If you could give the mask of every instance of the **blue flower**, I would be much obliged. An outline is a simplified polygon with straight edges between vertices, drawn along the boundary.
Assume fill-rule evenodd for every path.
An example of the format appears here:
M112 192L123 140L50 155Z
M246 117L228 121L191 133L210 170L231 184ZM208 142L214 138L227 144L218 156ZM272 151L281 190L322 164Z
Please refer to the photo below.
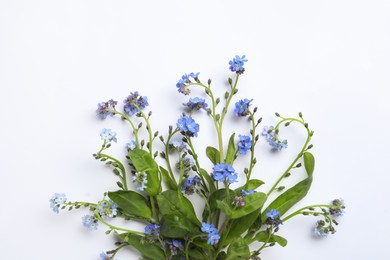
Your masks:
M169 144L170 146L178 151L183 151L187 149L186 145L182 140L178 139L173 139L175 140L171 140Z
M233 72L237 72L235 73L240 74L244 73L245 69L244 66L245 62L249 61L245 58L245 55L244 55L241 57L237 55L233 58L234 59L229 61L229 69Z
M140 96L137 90L135 92L130 94L124 101L125 105L124 106L124 112L129 116L131 116L139 112L139 110L143 110L145 107L149 105L148 102L148 100L146 96Z
M109 201L104 201L99 204L98 210L99 214L103 217L112 218L116 217L117 213L117 205L111 200L107 200Z
M118 102L113 100L113 99L108 100L110 101L98 103L98 107L96 111L96 113L101 119L105 119L110 115L114 115L113 111L115 110L115 106L116 106Z
M264 126L263 131L262 129L261 135L264 136L267 142L271 142L274 138L274 127L272 126Z
M136 173L132 176L133 182L136 186L136 189L140 191L144 191L147 187L146 185L148 181L147 180L147 174L142 172L140 173Z
M263 130L261 134L261 135L265 137L266 141L271 145L273 150L282 151L280 150L286 149L288 144L287 141L287 140L280 141L278 138L277 134L275 133L274 128L273 126L264 126Z
M184 106L188 107L189 111L199 110L202 109L206 110L209 104L205 103L205 99L199 98L200 97L195 97L194 99L190 98L188 102L187 103L183 103Z
M200 184L201 180L198 176L193 176L195 177L191 177L187 178L182 186L181 190L186 194L188 195L192 195L195 191L195 186Z
M282 222L280 218L280 215L278 211L274 209L271 209L270 211L269 209L265 215L267 217L266 222L268 225L272 225L276 228L278 228L279 225L283 223Z
M205 222L202 222L202 224L201 231L208 234L208 244L212 245L217 244L220 238L220 235L218 234L218 230L215 228L213 224L209 224Z
M247 196L256 192L257 191L251 190L243 190L245 189L241 190L241 194L243 197Z
M148 224L145 228L145 232L143 232L147 235L150 235L159 236L159 233L160 225L156 224Z
M250 136L243 135L239 135L238 149L239 153L245 155L247 151L251 149L252 145L252 141Z
M198 82L198 78L199 72L198 73L194 73L192 72L188 74L184 74L178 81L176 85L177 89L178 87L178 92L184 94L184 95L188 95L191 92L189 87L188 84L191 83L191 78Z
M66 196L65 194L55 193L51 198L49 201L50 203L50 208L52 208L53 212L57 213L58 215L59 211L60 205L64 204L67 200Z
M97 221L93 215L84 215L86 216L82 217L82 222L84 226L85 227L90 230L97 230L98 223L97 222Z
M218 243L220 238L220 235L219 234L215 232L216 233L209 233L208 237L208 241L206 242L210 245L213 245Z
M266 211L268 212L264 215L274 220L275 219L279 217L279 212L277 210L273 209L272 209L268 211Z
M98 256L100 256L100 260L109 260L112 258L109 256L104 252L103 252Z
M107 143L112 141L117 142L116 135L116 133L112 131L110 130L112 129L109 129L103 128L100 134L101 138L101 140L103 140L107 142Z
M245 98L244 100L239 100L239 101L235 103L235 107L234 111L237 117L238 116L245 116L249 115L249 106L251 105L250 103L254 100L252 99L250 100Z
M128 143L127 144L127 148L130 150L134 150L136 147L136 142L133 140Z
M232 168L230 164L225 164L222 163L215 165L213 169L214 170L213 175L213 177L215 181L226 182L226 181L231 184L232 183L237 182L237 177L238 179L237 173L233 167Z
M196 137L198 136L199 128L199 124L198 124L190 117L186 116L182 116L178 119L177 124L177 126L181 131L183 135L190 137Z
M167 242L169 248L172 255L177 255L179 248L180 250L183 246L181 242L177 240L172 239L174 240L170 241Z

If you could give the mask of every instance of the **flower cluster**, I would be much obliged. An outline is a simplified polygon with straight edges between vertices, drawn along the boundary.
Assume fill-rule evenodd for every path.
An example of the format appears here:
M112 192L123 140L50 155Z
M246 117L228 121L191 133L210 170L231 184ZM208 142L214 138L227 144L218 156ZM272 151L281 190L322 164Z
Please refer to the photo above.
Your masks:
M103 128L100 134L101 138L101 140L102 140L108 143L112 141L117 142L116 133L114 132L110 129Z
M267 217L266 222L267 224L276 228L278 228L279 225L282 224L282 220L280 219L280 215L278 211L274 209L270 209L265 215Z
M245 155L247 151L249 151L251 149L252 145L252 141L250 136L243 135L239 135L238 150L239 153L243 155Z
M172 255L177 255L179 250L180 250L184 247L183 246L182 242L181 242L177 240L173 239L173 240L167 242L168 246L169 249Z
M199 75L199 71L198 73L194 73L192 72L188 74L184 74L178 81L176 85L177 89L178 87L178 92L183 94L186 95L190 94L190 90L189 85L191 82L191 78L195 80L197 82L199 81L198 77Z
M283 149L287 148L287 140L280 141L278 138L277 134L275 133L274 128L273 126L265 126L262 131L261 135L265 137L266 141L271 145L274 150L280 151Z
M199 185L201 181L201 179L197 176L193 176L195 177L190 177L185 179L184 184L183 184L181 189L184 193L188 195L192 195L195 191L195 186Z
M336 206L329 209L330 214L334 217L339 217L344 215L345 213L345 207L343 199L336 199L332 201L332 205L334 206Z
M215 165L213 169L213 179L216 181L231 183L237 182L237 177L238 179L237 173L233 167L229 164L220 163L220 164Z
M198 97L194 97L196 98L190 98L188 102L187 103L183 103L183 105L187 107L190 112L193 111L197 111L201 109L207 110L208 106L208 104L204 101L206 100Z
M98 211L101 217L112 218L116 217L117 213L117 205L111 200L107 200L109 201L104 201L100 202L98 209Z
M85 227L89 230L97 230L98 225L97 220L93 215L86 215L82 217L82 222L84 226Z
M130 94L124 101L124 111L128 116L132 116L132 115L137 113L141 110L145 109L145 107L149 105L147 97L139 95L138 91L134 91L136 92Z
M105 119L110 115L114 115L115 106L116 106L118 102L113 100L113 99L108 100L110 101L98 103L98 107L96 111L96 113L101 119Z
M152 235L157 237L159 236L160 226L161 225L155 224L151 224L153 223L149 224L145 227L145 229L144 233L147 235Z
M183 135L190 137L196 137L198 136L199 128L199 124L197 124L193 118L186 116L182 116L178 119L177 124L177 126L180 130Z
M182 140L176 139L175 140L171 140L169 144L170 145L170 149L172 150L176 150L180 152L186 150L186 145Z
M52 208L53 212L54 212L58 214L59 213L59 209L60 205L64 204L67 200L66 195L64 193L60 194L61 193L55 193L51 198L49 201L50 201L50 208Z
M240 74L244 73L245 70L244 65L248 60L246 58L244 54L242 57L241 57L237 55L230 61L229 62L229 69L233 72L237 72L235 73Z
M245 98L244 100L239 100L239 101L235 103L235 107L234 111L236 115L236 116L243 117L248 116L250 113L249 106L251 105L250 103L254 100L252 99L250 100Z
M218 230L215 228L213 224L209 224L205 222L202 223L201 231L208 234L208 238L207 243L210 245L214 245L218 243L220 238L220 235L218 234Z

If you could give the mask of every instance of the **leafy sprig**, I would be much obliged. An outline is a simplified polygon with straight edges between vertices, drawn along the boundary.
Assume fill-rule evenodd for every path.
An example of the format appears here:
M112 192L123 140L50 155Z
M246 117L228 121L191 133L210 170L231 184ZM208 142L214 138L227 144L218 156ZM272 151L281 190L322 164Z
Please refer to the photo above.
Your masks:
M345 205L341 199L334 200L329 204L319 204L303 207L289 214L290 210L307 194L311 186L315 164L314 156L309 150L313 147L311 140L314 133L300 112L298 117L284 117L277 113L278 123L274 126L264 126L260 134L258 129L262 121L261 117L257 117L258 107L252 108L253 99L246 98L236 101L232 110L231 104L238 91L239 78L245 73L246 55L234 57L229 63L229 69L236 74L234 78L228 78L229 89L225 93L222 99L216 96L209 79L205 85L199 78L199 73L191 73L183 75L176 84L179 93L189 96L192 88L199 87L205 91L208 100L197 97L191 98L184 104L185 110L176 122L176 126L170 126L166 137L152 131L151 121L152 111L146 112L149 99L135 91L124 99L123 113L117 109L118 102L113 100L98 103L97 115L103 120L111 116L118 116L130 124L132 139L127 144L127 164L107 153L113 142L117 142L116 133L109 129L103 129L101 133L102 145L98 152L93 154L94 158L112 167L112 171L118 179L117 183L119 190L107 191L101 200L95 203L85 202L69 202L64 194L56 193L50 200L50 206L54 212L84 208L89 209L92 213L83 216L82 223L88 230L96 230L100 224L108 227L107 234L113 233L120 241L115 243L116 248L100 254L101 259L112 259L120 249L130 246L138 250L144 259L258 259L263 250L277 244L284 247L288 240L276 234L288 220L299 215L318 217L313 233L321 237L335 233L335 227L338 223L337 218L345 213ZM272 149L279 152L287 148L288 142L280 137L281 126L288 126L293 123L300 125L307 131L306 140L296 157L266 193L262 191L263 180L252 178L256 164L255 150L257 143L263 140L269 143ZM218 147L205 146L203 151L197 151L194 144L202 130L193 117L195 112L204 110L210 117L214 126ZM247 118L250 122L249 135L242 133L229 133L229 139L225 140L224 122L229 111L238 117ZM285 187L283 181L295 169L303 166L307 177L291 187ZM111 218L121 218L127 221L136 221L145 224L145 231L141 232L130 229L131 225L121 227L111 224ZM189 196L200 196L203 208L202 216L198 217ZM242 172L234 169L234 162L244 156L248 157L247 165ZM153 145L158 136L164 147L164 151L156 151ZM245 175L245 181L237 188L233 189L232 184L238 182L238 175ZM203 153L214 167L203 166ZM274 191L279 194L274 200L270 199ZM163 163L157 157L160 153Z

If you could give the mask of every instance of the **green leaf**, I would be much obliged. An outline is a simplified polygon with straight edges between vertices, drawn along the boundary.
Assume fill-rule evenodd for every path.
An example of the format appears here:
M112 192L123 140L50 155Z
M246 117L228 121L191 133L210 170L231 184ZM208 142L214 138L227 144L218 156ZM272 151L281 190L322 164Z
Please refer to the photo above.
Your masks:
M165 215L162 219L160 230L161 235L172 238L185 238L183 237L190 235L188 234L194 233L197 227L191 222L186 218L180 215Z
M159 170L158 165L153 158L147 151L138 148L129 151L129 155L132 162L137 172L145 172L147 175L147 185L146 192L152 196L156 196L160 192L161 188L161 181L159 178Z
M227 151L226 158L225 160L227 164L232 164L235 158L236 153L236 149L234 140L235 136L235 133L233 133L230 138L229 141L228 149Z
M206 148L206 154L207 156L214 165L218 164L219 162L220 164L220 155L219 151L216 148L209 146L207 147Z
M221 209L229 218L234 219L240 218L253 212L262 207L266 200L266 194L260 192L256 192L245 197L244 196L245 206L240 207L233 207L227 204L225 201L217 200L217 207Z
M242 190L254 190L258 188L259 187L265 183L261 180L255 179L250 179L245 185L240 187L236 189L235 190L235 194L239 196L240 195Z
M278 211L280 215L281 216L282 216L293 206L303 198L305 197L309 190L312 182L312 177L309 177L304 180L300 182L283 193L274 200L267 208L263 213L262 215L262 219L264 220L266 219L265 214L266 214L268 210L274 209Z
M287 240L284 238L280 236L273 234L268 240L268 234L266 231L262 231L256 234L256 235L251 242L256 241L262 242L265 243L265 242L270 243L278 243L280 246L285 247L287 244Z
M227 255L226 252L223 251L219 253L216 260L226 260L227 259Z
M310 153L309 152L305 152L303 155L304 159L304 165L307 172L308 176L312 176L315 166L315 160L314 156Z
M222 247L227 245L238 236L241 236L241 234L248 230L249 226L250 228L254 222L258 217L260 213L260 209L257 210L241 218L235 219L233 219L229 221L228 226L229 227L228 232L225 233L221 236L222 238L220 242Z
M255 193L254 193L244 197L245 205L246 206L235 208L232 213L229 217L232 219L235 219L240 218L253 212L261 208L264 204L267 198L266 194L261 192L257 192Z
M150 209L146 200L143 196L136 192L132 191L126 191L118 190L120 191L112 192L108 192L108 197L123 210L125 214L129 215L138 216L143 218L150 219L152 215L151 209Z
M212 178L208 173L207 171L202 168L200 168L199 171L203 178L208 182L210 191L211 193L215 191L216 189L215 184Z
M217 201L225 201L226 199L227 194L226 189L219 189L210 195L209 199L209 203L211 211L214 212L217 207L218 206ZM234 192L231 190L229 190L229 192L230 198L227 200L232 201L235 196Z
M247 245L242 237L238 237L231 243L227 251L227 260L246 259L250 256L250 251L248 245Z
M177 186L174 182L169 175L168 171L164 168L160 166L159 168L164 180L167 185L167 187L171 190L177 190Z
M130 245L132 246L140 252L145 258L150 259L166 259L166 257L164 251L159 247L145 239L141 236L133 234L127 233L123 234L120 234L119 237Z
M179 191L167 190L157 196L157 200L160 212L163 215L175 215L181 218L185 218L189 220L196 225L199 226L201 225L200 221L197 219L192 203L188 199L181 195L180 197L177 192Z

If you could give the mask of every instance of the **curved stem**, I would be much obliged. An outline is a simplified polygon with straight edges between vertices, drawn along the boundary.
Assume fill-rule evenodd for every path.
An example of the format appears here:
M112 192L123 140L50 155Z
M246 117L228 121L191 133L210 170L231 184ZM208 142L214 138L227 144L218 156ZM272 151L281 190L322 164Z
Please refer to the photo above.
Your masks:
M122 177L122 181L125 190L128 190L126 174L126 171L122 163L117 159L113 157L106 154L99 153L100 156L106 157L106 158L111 160L117 163L118 164L118 168L121 170L122 174L121 179Z
M306 127L305 127L307 131L308 135L306 141L298 155L295 159L272 187L267 194L268 197L276 188L286 175L295 165L298 160L303 154L307 147L311 139L311 135L310 130ZM283 118L275 127L275 131L279 128L282 123L286 121L294 121L298 122L304 126L305 126L304 122L295 118Z
M198 170L199 172L201 168L200 167L199 160L198 162L198 157L196 153L192 143L191 138L187 138L188 142L188 144L190 147L192 153L192 157L194 158L196 166ZM203 176L201 175L203 174L198 173L198 174L200 177L202 181L203 185L208 192L208 189L205 181Z
M138 130L130 119L127 115L116 110L110 112L112 112L112 113L120 115L121 117L130 123L131 127L133 130L135 136L137 148L139 145Z
M334 206L326 204L315 204L317 205L312 205L304 207L292 213L286 217L282 219L282 222L284 222L288 220L297 215L302 214L303 211L308 209L315 208L337 208L337 206ZM309 214L315 212L308 212Z
M172 133L168 135L167 143L165 145L165 158L167 163L168 169L168 171L172 180L175 184L177 187L177 183L175 178L173 172L170 162L169 155L169 146L171 138L180 130L176 129Z
M144 234L143 232L139 232L122 228L112 225L107 222L102 218L101 217L98 211L98 208L102 201L100 202L99 202L94 212L94 216L101 222L107 226L112 230L115 230L124 231L132 234L141 235L143 236Z
M148 119L141 109L136 105L135 105L137 109L144 119L147 125L147 130L149 134L149 144L148 146L150 154L151 155L153 156L153 152L152 148L153 144L153 136L150 124Z

